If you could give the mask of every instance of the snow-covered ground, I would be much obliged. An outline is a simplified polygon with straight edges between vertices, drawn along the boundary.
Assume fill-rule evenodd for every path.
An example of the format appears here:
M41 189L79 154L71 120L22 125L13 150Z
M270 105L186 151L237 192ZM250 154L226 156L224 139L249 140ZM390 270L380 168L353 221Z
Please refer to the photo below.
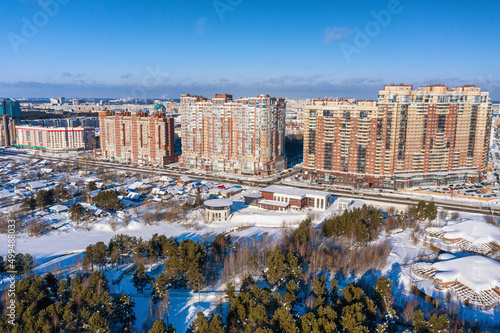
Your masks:
M50 214L46 213L39 213L38 219L57 229L36 237L30 237L25 233L17 233L16 253L30 253L36 260L35 273L43 273L53 271L64 273L79 265L83 260L83 252L88 245L101 241L106 243L117 234L126 234L147 239L156 233L181 239L204 240L213 239L218 233L229 233L234 239L265 235L278 240L283 234L282 226L295 227L307 217L313 217L313 223L318 226L325 219L339 213L333 205L326 211L305 210L301 211L273 212L254 207L249 207L244 204L243 195L257 191L257 188L245 188L243 192L233 197L232 213L228 221L208 224L204 221L201 209L188 212L184 220L173 223L161 222L149 225L144 223L141 218L144 214L155 212L155 204L131 203L132 207L124 210L121 214L104 214L85 227L72 221L69 213ZM408 229L393 235L384 235L377 241L381 242L388 239L391 246L391 252L384 268L378 274L388 275L397 287L396 293L401 301L418 298L410 292L412 284L429 294L444 299L445 293L437 290L427 281L417 281L411 272L411 264L423 257L430 259L436 259L433 251L419 240L413 238L413 230ZM170 297L169 320L176 328L178 332L184 332L199 310L207 314L214 309L224 285L217 285L203 290L200 294L185 290L172 290ZM142 323L149 315L150 290L146 290L144 294L138 294L131 281L132 274L130 265L124 265L117 270L110 268L105 272L111 282L111 292L131 294L136 302L137 329L141 327ZM464 318L472 318L483 321L500 321L499 310L477 311L461 306L460 310ZM80 173L71 174L59 173L48 179L49 184L64 180L67 184L76 183L98 177L92 174ZM405 210L407 206L356 200L351 203L351 207L359 207L366 203L384 210L393 207L400 211ZM0 161L0 173L9 181L15 178L21 178L21 174L13 173L8 161ZM146 179L122 173L123 181L119 186L125 188L138 181L155 183L155 179ZM17 195L12 185L3 187L7 182L0 186L0 200ZM25 170L33 173L32 177L36 177L36 170L45 164L42 159L36 159ZM18 210L19 203L0 208L0 218L8 218L7 212ZM2 234L0 240L0 254L5 257L7 251L7 236ZM189 198L189 194L186 190L169 200L180 203ZM460 217L465 218L484 220L484 216L476 214L460 213ZM162 271L153 267L149 274L155 276ZM130 223L125 225L124 216L130 216ZM395 196L410 196L406 193L394 193ZM89 205L84 205L88 210L93 208ZM348 281L340 281L341 286ZM19 159L18 163L27 163ZM21 185L27 182L25 177ZM356 277L346 277L350 280Z

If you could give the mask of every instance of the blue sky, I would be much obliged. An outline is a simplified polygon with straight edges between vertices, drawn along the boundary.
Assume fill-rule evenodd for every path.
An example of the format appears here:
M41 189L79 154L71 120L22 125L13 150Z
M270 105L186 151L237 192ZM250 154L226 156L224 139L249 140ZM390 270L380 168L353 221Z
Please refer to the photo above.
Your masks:
M178 98L181 93L212 95L217 92L228 92L239 97L263 93L291 97L349 96L359 98L375 98L384 84L405 83L417 85L443 83L450 85L477 84L490 91L493 99L500 100L499 60L500 50L500 5L495 1L361 0L357 1L231 0L136 1L124 0L12 0L3 2L0 17L0 36L2 40L0 56L0 96L25 97L161 97Z

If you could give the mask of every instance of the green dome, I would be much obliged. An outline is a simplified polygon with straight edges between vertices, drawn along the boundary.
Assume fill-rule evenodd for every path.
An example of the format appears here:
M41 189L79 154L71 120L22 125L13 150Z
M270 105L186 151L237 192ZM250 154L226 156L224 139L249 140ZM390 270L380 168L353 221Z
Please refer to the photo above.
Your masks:
M155 111L157 111L162 108L165 109L165 106L161 104L156 104L154 108L155 108Z

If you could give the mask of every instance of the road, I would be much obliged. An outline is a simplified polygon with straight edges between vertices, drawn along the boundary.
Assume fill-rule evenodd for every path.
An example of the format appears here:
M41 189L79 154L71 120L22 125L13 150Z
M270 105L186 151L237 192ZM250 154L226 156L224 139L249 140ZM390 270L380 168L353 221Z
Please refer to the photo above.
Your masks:
M15 157L25 159L43 159L56 162L63 162L85 166L108 168L119 170L174 177L185 175L198 179L220 182L231 182L259 188L273 184L290 185L283 182L283 179L293 176L301 171L300 167L295 167L289 170L289 173L278 176L255 180L249 180L242 178L233 177L229 175L225 176L201 174L195 172L168 170L151 167L142 167L101 161L85 158L78 158L74 159L59 157L27 154L23 151L11 151L3 149L0 153L0 157L7 158ZM372 190L360 190L356 192L352 190L342 189L333 186L325 185L321 186L305 184L295 183L292 185L296 187L321 191L327 191L337 196L355 199L360 199L384 203L388 203L402 205L415 205L424 198L412 198L402 193L392 192L388 191L376 192ZM488 214L496 216L500 216L500 208L476 205L468 203L446 201L434 199L435 204L439 207L449 210L473 213Z

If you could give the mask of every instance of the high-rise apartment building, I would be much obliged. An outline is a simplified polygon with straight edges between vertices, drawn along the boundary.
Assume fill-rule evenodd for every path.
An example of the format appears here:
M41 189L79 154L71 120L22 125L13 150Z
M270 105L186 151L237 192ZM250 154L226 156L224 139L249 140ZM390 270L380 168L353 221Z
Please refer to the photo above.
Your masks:
M180 166L188 168L218 171L241 174L260 175L270 175L285 168L284 151L285 127L285 114L286 108L284 99L261 95L257 97L240 98L234 100L230 94L217 95L210 100L200 96L182 95L180 110L182 121L182 155L180 161Z
M0 116L6 115L16 120L21 120L21 109L19 101L7 98L3 99L0 103Z
M16 134L15 131L15 119L12 118L8 115L0 115L0 146L9 146L15 143Z
M366 186L400 188L425 185L441 185L465 181L474 182L479 180L487 167L489 135L491 126L491 104L488 93L475 86L465 86L457 88L449 88L442 85L427 86L415 90L410 85L390 85L379 91L378 102L370 101L316 100L306 108L304 147L304 176L320 182L342 183Z
M166 116L162 113L158 112L150 115L140 111L134 114L123 111L117 114L111 111L104 111L99 113L100 150L96 150L96 156L105 159L141 164L164 165L177 162L178 157L175 153L174 132L174 119Z

